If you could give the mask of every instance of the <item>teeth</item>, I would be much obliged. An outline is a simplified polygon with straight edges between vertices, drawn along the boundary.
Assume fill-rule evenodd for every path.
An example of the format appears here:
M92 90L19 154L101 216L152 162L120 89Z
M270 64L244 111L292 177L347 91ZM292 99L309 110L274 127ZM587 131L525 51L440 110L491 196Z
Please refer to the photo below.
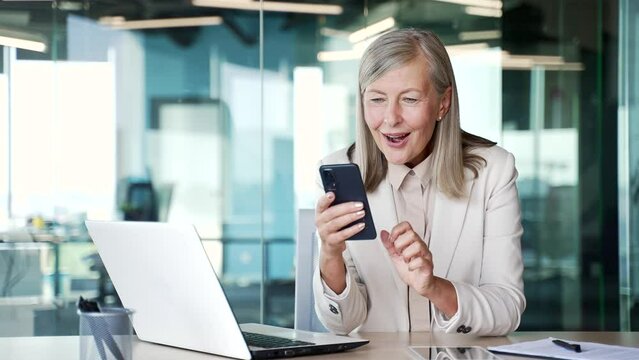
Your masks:
M397 143L401 142L404 139L409 135L407 132L406 134L400 135L385 135L385 136L390 142Z

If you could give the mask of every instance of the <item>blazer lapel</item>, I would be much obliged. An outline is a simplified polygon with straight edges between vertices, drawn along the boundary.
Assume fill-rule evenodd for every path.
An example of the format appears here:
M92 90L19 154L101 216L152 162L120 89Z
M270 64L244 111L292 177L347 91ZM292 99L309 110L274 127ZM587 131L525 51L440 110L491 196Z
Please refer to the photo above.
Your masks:
M447 278L453 256L456 250L459 241L467 210L471 193L474 183L474 178L472 173L466 174L465 191L466 196L459 199L451 198L441 192L437 191L434 213L432 218L433 226L431 231L430 250L433 255L434 267L434 275Z

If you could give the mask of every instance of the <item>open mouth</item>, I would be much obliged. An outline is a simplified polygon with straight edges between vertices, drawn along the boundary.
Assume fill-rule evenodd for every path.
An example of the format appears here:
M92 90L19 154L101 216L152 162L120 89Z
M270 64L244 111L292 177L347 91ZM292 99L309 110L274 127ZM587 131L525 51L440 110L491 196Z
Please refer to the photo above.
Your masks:
M384 135L388 141L389 141L392 143L401 143L404 139L410 135L410 133L404 133L400 134L384 134Z

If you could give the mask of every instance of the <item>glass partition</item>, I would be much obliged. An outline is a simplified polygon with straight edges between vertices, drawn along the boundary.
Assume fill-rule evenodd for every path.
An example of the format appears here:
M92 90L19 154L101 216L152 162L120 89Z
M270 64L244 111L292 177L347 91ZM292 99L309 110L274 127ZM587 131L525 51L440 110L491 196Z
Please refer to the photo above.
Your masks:
M10 136L9 111L0 111L0 143L5 144L4 146L0 146L0 169L9 169L11 136ZM9 209L9 201L10 175L8 171L2 171L0 178L0 226L6 226L10 217ZM0 109L8 109L8 80L6 64L8 61L4 60L10 56L10 48L2 46L0 49L2 49L2 61L0 71Z
M2 109L8 110L0 116L0 136L12 141L1 141L0 164L9 177L0 181L2 208L1 278L5 279L0 297L0 316L3 320L1 336L77 334L77 318L73 304L79 295L94 297L106 304L118 304L118 297L83 226L84 219L110 219L194 222L240 322L261 322L264 316L262 311L265 234L263 227L262 115L259 96L261 87L260 38L260 7L250 10L213 8L180 3L168 6L153 2L145 10L123 4L53 2L53 6L34 1L0 5L0 24L18 40L41 40L45 48L25 49L24 42L5 49L2 78ZM266 234L275 249L281 243L292 244L292 223L288 235ZM274 275L281 274L292 284L291 270L275 268ZM292 264L292 256L285 260L274 259L271 263Z
M569 1L504 1L492 9L464 5L451 1L369 1L356 4L353 14L344 6L344 16L327 17L319 22L292 23L290 31L307 34L300 48L307 51L293 71L294 134L296 207L312 208L317 195L316 164L318 159L351 143L354 138L354 120L357 83L357 63L365 46L379 34L391 28L416 27L434 30L445 42L452 60L459 89L462 127L466 130L493 140L515 155L519 172L518 184L525 232L522 241L525 265L524 275L528 302L520 330L554 329L602 329L618 327L615 300L616 272L611 270L618 263L613 253L616 249L615 237L616 213L615 178L609 175L614 168L607 159L616 157L616 128L603 119L614 115L607 103L614 100L615 69L606 65L616 62L608 39L615 37L614 18L608 17L615 5L599 1L590 1L583 7ZM597 25L586 27L575 21L576 14L588 23ZM554 316L546 316L548 307L555 310ZM307 52L318 54L315 62Z
M524 233L522 240L527 304L520 330L599 330L619 327L619 260L621 256L622 322L628 321L633 304L632 198L617 195L617 127L610 120L616 117L615 19L617 3L600 0L497 0L479 7L445 0L382 0L288 1L290 8L274 11L266 0L222 8L205 0L169 3L155 0L137 4L121 0L110 2L0 2L0 33L21 41L4 44L0 75L0 276L0 336L77 334L77 318L73 304L79 294L117 305L117 295L82 224L85 219L109 219L194 222L239 321L293 326L295 253L296 213L299 208L313 208L319 192L316 163L324 156L354 141L358 62L365 47L380 34L393 28L416 27L434 30L446 44L457 76L463 129L497 142L516 156ZM631 36L621 37L623 95L619 139L631 139L633 102L632 70L636 60ZM620 178L621 188L632 194L632 142L620 142ZM625 34L632 34L637 11L629 1L620 1ZM621 246L617 246L617 203L622 215Z
M636 123L639 113L639 41L636 37L639 26L639 4L633 1L621 0L619 9L620 23L619 52L619 144L619 239L620 273L620 315L621 329L625 331L637 331L639 327L639 264L638 260L639 252L639 148L635 140L639 135L639 128Z

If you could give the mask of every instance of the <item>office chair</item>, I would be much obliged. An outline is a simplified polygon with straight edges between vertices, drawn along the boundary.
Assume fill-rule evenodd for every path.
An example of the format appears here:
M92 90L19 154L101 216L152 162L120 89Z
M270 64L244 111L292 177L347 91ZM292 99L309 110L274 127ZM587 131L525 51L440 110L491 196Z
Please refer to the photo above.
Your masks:
M124 202L119 205L124 214L124 220L131 221L158 221L158 209L156 195L152 183L147 180L135 180L125 179L123 187L124 187Z

